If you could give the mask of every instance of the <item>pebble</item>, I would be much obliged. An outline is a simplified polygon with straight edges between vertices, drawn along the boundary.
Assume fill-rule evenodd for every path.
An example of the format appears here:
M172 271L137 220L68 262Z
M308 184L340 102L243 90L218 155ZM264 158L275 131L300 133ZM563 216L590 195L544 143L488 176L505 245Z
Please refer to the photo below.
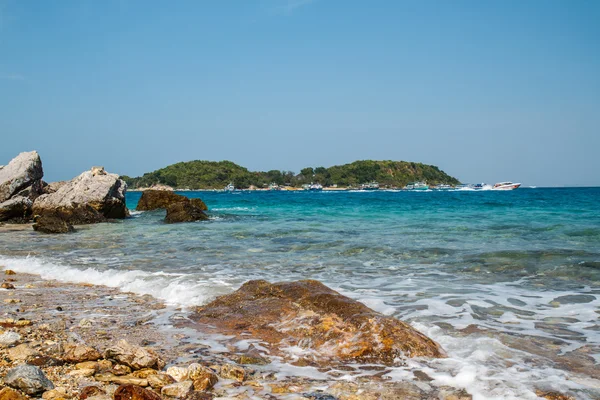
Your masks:
M11 346L15 344L21 340L21 336L18 333L10 331L7 331L0 335L0 347L6 347Z
M8 282L3 282L0 286L0 288L5 289L12 290L10 289L15 289L15 286L12 284Z
M182 381L184 382L179 382L164 386L161 390L161 394L165 396L178 398L181 399L185 398L193 389L193 383L190 381Z

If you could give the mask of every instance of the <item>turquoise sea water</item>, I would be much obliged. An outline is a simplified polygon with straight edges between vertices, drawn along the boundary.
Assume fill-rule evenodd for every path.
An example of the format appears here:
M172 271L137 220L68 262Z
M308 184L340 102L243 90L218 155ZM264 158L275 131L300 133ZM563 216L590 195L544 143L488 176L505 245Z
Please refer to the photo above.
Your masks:
M220 294L229 293L249 279L289 280L313 278L379 311L407 321L442 344L449 354L448 360L416 361L389 373L391 379L405 379L410 368L424 368L438 383L465 388L477 398L535 398L535 388L569 391L579 398L600 398L600 188L522 189L514 191L448 192L182 192L185 196L202 198L209 207L210 221L175 225L163 224L164 211L133 213L132 218L119 222L83 227L73 234L60 236L39 235L31 231L0 233L0 265L61 280L104 284L139 293L148 293L177 305L200 305ZM128 206L133 210L141 193L127 193Z

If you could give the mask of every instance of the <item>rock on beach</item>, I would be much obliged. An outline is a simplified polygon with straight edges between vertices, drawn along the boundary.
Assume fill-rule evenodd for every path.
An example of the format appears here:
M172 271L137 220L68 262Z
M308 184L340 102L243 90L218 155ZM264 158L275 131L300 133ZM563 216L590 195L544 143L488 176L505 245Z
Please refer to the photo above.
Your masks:
M120 219L128 217L129 213L125 203L126 183L116 174L106 173L103 168L95 167L59 187L55 192L42 195L33 203L33 215L51 215L59 218L71 224L86 224L104 222L109 219Z
M41 189L41 180L43 177L43 172L42 163L39 154L35 151L21 153L5 166L0 167L0 204L14 196L21 191L33 186L39 186Z
M378 363L393 365L408 357L445 357L445 351L434 341L402 321L378 313L361 303L344 296L317 281L307 280L292 282L269 283L263 280L255 280L246 283L234 293L220 297L207 305L197 308L190 318L199 323L215 326L221 334L250 335L270 344L273 348L297 346L313 350L314 356L308 361L323 364L342 362Z

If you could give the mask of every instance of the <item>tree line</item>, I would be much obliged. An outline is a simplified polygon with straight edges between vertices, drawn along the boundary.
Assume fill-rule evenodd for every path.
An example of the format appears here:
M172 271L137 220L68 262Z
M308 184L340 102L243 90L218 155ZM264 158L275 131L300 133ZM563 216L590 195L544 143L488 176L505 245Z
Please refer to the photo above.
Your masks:
M325 186L356 187L362 184L377 181L381 187L404 187L408 182L425 181L429 184L437 184L442 183L454 185L460 183L456 178L448 175L436 166L419 163L402 161L382 161L364 160L342 165L333 166L328 168L322 167L309 167L301 169L297 174L291 171L272 170L255 172L229 161L222 161L218 162L197 160L186 162L180 162L152 172L146 173L140 177L122 176L130 188L150 187L157 184L163 184L174 188L195 190L204 189L221 189L231 182L237 188L245 189L253 186L257 188L265 188L272 184L283 186L300 187L305 184L314 183L319 183Z

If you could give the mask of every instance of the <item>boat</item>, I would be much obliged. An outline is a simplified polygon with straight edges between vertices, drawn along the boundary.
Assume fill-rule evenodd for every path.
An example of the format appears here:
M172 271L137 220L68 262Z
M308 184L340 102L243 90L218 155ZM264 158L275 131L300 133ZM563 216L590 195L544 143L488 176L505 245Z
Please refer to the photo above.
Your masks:
M480 183L472 185L472 188L475 190L488 190L492 189L492 186L484 183Z
M374 181L373 182L362 184L360 185L359 189L362 190L379 190L379 183Z
M235 191L235 187L233 183L229 183L224 189L224 191L229 192Z
M492 190L513 190L519 188L521 185L521 183L515 183L507 181L508 182L503 182L497 183L493 186Z
M281 186L280 186L275 183L271 183L268 188L272 191L279 191L283 190Z
M429 190L429 186L424 182L410 182L412 183L408 183L404 188L404 189L409 190L421 191L425 190Z
M434 187L435 190L442 190L440 191L451 190L452 188L452 186L447 184L439 184Z
M323 186L319 183L312 183L308 186L308 190L311 191L321 191L323 190Z

